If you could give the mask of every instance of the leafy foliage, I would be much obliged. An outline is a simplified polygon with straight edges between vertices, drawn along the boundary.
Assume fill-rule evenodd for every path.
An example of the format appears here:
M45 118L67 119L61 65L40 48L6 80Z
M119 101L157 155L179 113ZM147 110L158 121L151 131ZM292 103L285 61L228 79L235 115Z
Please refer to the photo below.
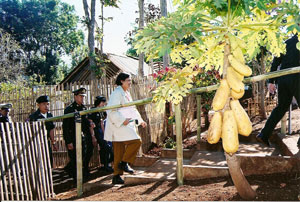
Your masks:
M287 35L300 31L299 5L292 1L284 1L276 3L276 0L263 0L261 1L253 0L174 0L174 4L178 5L178 10L170 15L166 18L162 18L150 24L142 30L140 30L136 36L135 48L140 52L144 52L148 59L161 57L167 52L169 53L173 62L180 63L187 61L183 70L185 73L176 72L177 76L184 76L191 79L195 75L198 70L196 66L204 67L207 70L212 69L216 69L222 74L223 61L224 55L224 45L229 43L230 38L243 44L243 53L250 60L259 54L261 47L266 47L267 51L277 56L285 51L285 46L284 41ZM173 102L178 104L192 86L191 80L185 80L186 85L176 81L182 81L181 78L174 78L163 81L157 89L155 94L158 109L162 109L163 99ZM191 37L194 38L194 42L187 45L183 41Z
M74 7L62 2L59 0L40 0L36 1L26 0L21 1L17 0L0 0L0 28L1 28L13 36L19 43L25 54L28 61L26 68L27 75L38 74L45 75L46 82L51 83L53 80L60 57L65 54L71 54L75 48L83 44L84 33L80 30L77 30L77 25L79 21L79 17L75 13Z

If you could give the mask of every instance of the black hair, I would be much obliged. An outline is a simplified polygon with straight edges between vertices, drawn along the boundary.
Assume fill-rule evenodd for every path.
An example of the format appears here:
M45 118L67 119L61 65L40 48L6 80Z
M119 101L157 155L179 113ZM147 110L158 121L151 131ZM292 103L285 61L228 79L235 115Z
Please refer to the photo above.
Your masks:
M121 73L117 76L116 81L116 85L121 86L122 84L121 80L122 81L126 81L125 80L130 77L130 75L125 73Z
M106 102L106 98L103 96L98 96L95 98L94 105L96 107L102 102Z

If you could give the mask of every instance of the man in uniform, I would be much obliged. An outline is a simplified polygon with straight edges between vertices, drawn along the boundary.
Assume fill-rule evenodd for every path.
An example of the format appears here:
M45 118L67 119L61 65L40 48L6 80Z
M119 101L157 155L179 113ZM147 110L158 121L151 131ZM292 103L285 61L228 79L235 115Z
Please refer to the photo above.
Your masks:
M70 160L68 164L65 168L69 175L75 179L76 179L76 134L75 121L75 117L70 117L72 118L63 119L63 135L68 152L68 157L69 155ZM83 170L83 174L86 178L89 174L88 165L91 157L93 153L93 145L97 145L97 141L95 137L93 127L94 129L94 124L90 121L88 119L86 115L81 116L82 130L82 148ZM86 88L81 88L73 91L74 95L74 102L67 107L64 111L64 114L67 114L87 110L87 108L83 105L84 99L86 95Z
M6 104L1 106L0 115L0 121L1 123L10 122L8 114L9 114L9 110L11 106L11 104Z
M299 105L300 101L300 74L299 73L295 74L292 74L269 80L268 88L270 93L276 92L276 88L275 81L276 81L278 85L278 104L273 110L264 127L261 131L256 137L258 141L263 143L268 146L270 146L269 139L273 131L277 124L288 110L292 101L293 97L295 97ZM294 67L298 67L300 64L300 53L296 45L298 42L298 36L294 35L284 43L286 43L286 54L281 54L280 57L275 57L271 67L271 71L276 71L279 66L281 65L280 69L284 69ZM300 137L298 141L298 146L300 146Z
M39 119L41 119L53 117L53 116L49 111L49 97L46 95L44 95L37 98L36 101L38 107L37 111L36 111L29 116L29 120L32 121L36 121ZM56 143L54 137L54 130L55 126L53 122L51 121L47 121L49 122L45 122L47 133L48 145L50 158L51 166L53 166L53 158L51 144L52 146L54 151L57 151Z

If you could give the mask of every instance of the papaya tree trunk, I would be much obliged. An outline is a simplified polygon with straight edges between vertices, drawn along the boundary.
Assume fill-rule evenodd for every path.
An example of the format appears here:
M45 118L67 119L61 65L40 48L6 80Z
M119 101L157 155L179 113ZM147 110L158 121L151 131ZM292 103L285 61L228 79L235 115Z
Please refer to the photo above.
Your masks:
M239 161L238 160L236 156L236 154L229 155L229 154L225 152L227 163L231 177L236 188L239 194L243 199L250 200L254 199L256 195L255 191L252 189L244 175L240 167ZM230 54L230 47L229 42L227 42L224 48L224 55L223 74L223 78L227 78L227 68L228 68L230 64L229 63L228 57ZM224 108L225 109L229 109L229 104L230 98L228 98L227 102Z
M238 192L241 197L246 200L251 200L255 199L256 195L256 193L252 188L245 177L240 167L240 163L238 160L236 155L234 153L231 157L228 153L225 152L227 163L231 177Z

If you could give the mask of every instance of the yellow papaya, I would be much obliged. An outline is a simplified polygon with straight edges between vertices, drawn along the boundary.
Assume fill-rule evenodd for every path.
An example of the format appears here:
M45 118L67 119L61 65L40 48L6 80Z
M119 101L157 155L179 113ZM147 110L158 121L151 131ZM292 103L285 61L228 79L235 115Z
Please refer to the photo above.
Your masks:
M223 109L226 103L230 93L230 89L228 83L226 79L222 79L220 82L220 85L216 92L216 93L213 99L212 106L214 111L217 111Z
M236 71L235 70L233 67L228 67L227 72L227 74L233 74L241 81L243 81L244 77L244 76Z
M234 116L234 112L231 110L226 110L223 115L222 132L222 143L224 151L230 154L231 154L235 153L238 149L239 145L238 134L237 124Z
M243 64L245 64L245 61L243 53L241 48L239 47L234 48L236 49L232 49L232 54L237 60Z
M244 89L244 85L242 81L238 79L236 75L232 73L228 72L227 73L227 80L229 87L238 93L241 93Z
M230 103L231 110L235 113L234 114L237 124L238 128L238 132L239 134L244 136L248 136L251 134L252 130L252 124L247 114L244 109L240 104L239 100L231 100Z
M236 71L245 76L249 76L253 73L252 72L251 68L244 64L243 64L236 59L233 55L229 55L228 58L231 65Z
M231 91L231 95L234 99L238 99L242 98L245 92L243 88L243 91L239 92L237 92L232 89L231 89L230 93Z
M222 113L220 112L215 112L212 119L208 130L207 137L207 141L211 144L219 143L218 142L221 137L222 127Z

